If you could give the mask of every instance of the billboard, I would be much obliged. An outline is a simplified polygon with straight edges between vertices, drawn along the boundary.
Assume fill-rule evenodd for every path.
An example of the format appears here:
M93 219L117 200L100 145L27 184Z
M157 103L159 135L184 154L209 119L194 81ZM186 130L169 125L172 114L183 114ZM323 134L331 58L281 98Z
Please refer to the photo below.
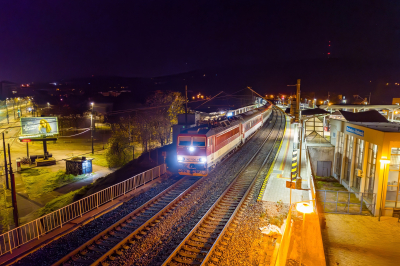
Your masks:
M57 117L22 117L21 120L21 136L27 137L28 136L32 137L51 136L55 135L59 133L58 128L58 122Z

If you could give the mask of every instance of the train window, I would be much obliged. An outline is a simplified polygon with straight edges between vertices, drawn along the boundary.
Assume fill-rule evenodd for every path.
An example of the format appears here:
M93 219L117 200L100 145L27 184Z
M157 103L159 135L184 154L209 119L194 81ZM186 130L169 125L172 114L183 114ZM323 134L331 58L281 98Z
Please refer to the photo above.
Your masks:
M182 136L180 137L179 138L179 146L190 146L191 144L191 137L189 136Z
M193 137L193 146L197 146L204 147L206 146L206 138L204 137Z
M212 138L208 138L208 147L212 145Z

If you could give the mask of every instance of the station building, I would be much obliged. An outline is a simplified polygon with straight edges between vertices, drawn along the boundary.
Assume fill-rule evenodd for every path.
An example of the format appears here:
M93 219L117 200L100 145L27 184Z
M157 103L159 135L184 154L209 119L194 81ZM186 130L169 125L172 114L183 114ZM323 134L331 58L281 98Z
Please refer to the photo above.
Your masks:
M381 209L381 215L392 216L395 209L400 209L400 123L390 122L376 110L355 113L343 111L339 111L342 116L335 116L330 118L331 144L335 146L335 150L333 166L333 176L339 180L348 190L356 193L360 199L374 206L372 213L377 217Z

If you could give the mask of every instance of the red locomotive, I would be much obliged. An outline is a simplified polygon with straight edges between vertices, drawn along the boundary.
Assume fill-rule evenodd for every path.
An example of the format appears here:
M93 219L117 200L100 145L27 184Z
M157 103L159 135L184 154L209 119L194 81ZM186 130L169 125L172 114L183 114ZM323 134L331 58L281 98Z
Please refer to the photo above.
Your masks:
M212 168L231 152L248 140L249 137L265 123L271 114L271 105L267 105L235 116L230 117L225 120L217 122L213 124L206 124L190 128L180 133L177 140L177 157L179 174L182 175L206 176L211 168Z

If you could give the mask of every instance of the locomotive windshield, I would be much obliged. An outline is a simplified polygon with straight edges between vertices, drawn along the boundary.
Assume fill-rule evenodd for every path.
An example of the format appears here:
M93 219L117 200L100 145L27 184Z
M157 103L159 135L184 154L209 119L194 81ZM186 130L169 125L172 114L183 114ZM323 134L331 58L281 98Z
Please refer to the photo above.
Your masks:
M206 145L206 138L204 137L193 137L193 146L205 147Z
M191 144L191 137L189 136L182 136L180 137L179 138L179 146L190 146Z

